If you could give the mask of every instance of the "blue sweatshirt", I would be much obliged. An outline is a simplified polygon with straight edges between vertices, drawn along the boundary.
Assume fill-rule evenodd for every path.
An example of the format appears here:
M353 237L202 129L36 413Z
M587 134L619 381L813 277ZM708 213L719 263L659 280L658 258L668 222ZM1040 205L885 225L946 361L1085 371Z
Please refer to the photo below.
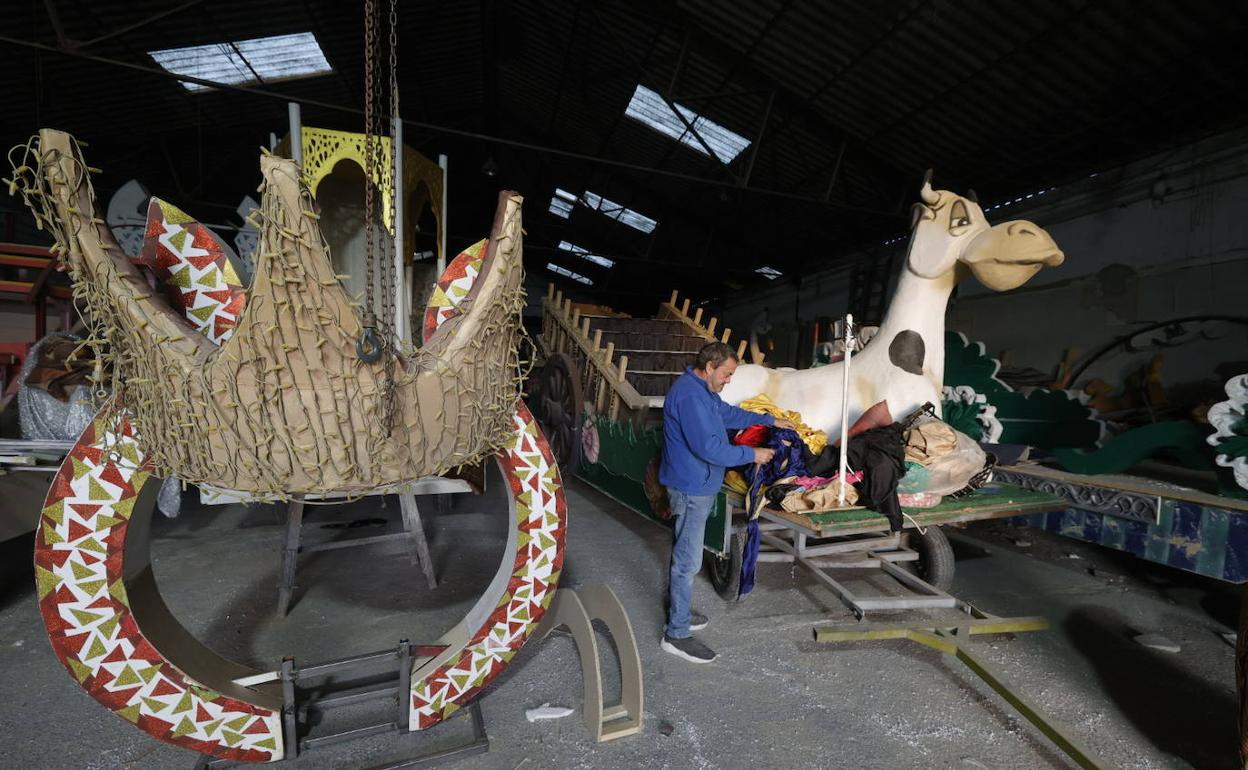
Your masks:
M724 403L718 394L712 392L706 382L687 368L668 391L663 408L664 443L659 477L662 484L693 496L715 495L722 485L725 469L753 462L754 454L752 447L731 445L727 437L727 429L739 429L757 424L774 425L774 417L754 413Z

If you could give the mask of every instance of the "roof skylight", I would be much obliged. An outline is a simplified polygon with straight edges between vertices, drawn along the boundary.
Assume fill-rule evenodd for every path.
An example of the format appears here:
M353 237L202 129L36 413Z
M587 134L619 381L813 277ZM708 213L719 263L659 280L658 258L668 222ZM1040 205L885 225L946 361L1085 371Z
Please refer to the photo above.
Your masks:
M640 213L588 191L581 196L580 201L590 208L594 209L607 216L642 232L649 233L653 231L657 225L657 221Z
M577 196L563 189L556 188L551 200L549 208L550 213L554 214L562 218L568 219L577 201Z
M561 188L556 188L548 208L549 212L564 219L568 219L577 203L598 211L612 219L645 233L652 233L658 223L656 220L592 192L587 191L579 197Z
M751 144L750 140L679 104L674 105L680 114L673 110L659 93L639 84L636 89L624 115L638 121L663 134L684 144L707 156L707 146L722 163L728 164ZM688 129L691 125L697 136Z
M593 280L587 277L574 272L552 262L546 265L547 269L555 273L579 282L586 285L593 285Z
M214 44L150 51L149 55L165 70L172 73L233 85L257 84L329 74L332 70L313 33L306 32ZM210 90L209 86L182 81L183 86L192 92Z
M612 268L616 262L608 258L590 252L586 249L575 244L565 241L560 241L558 248L575 254L588 261L606 268Z
M763 266L756 269L755 272L764 276L770 280L774 280L782 276L782 272L769 266Z

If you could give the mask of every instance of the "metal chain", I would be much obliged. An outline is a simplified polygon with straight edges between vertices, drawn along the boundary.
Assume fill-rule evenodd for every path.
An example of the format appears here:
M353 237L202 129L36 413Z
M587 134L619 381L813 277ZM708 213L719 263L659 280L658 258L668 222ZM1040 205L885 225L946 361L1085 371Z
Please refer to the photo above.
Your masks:
M399 101L397 75L397 0L389 0L389 88L391 120L390 131L391 145L389 218L393 232L389 245L387 263L382 272L383 311L388 332L385 336L387 346L393 351L398 349L398 330L395 323L396 287L403 284L403 278L399 265L399 256L396 252L399 239L398 200L398 173L402 172L403 147L399 146L395 123L399 118ZM385 362L385 380L383 395L384 422L387 434L393 430L397 399L394 355L388 355Z
M376 167L375 160L376 149L374 140L375 126L374 82L375 76L376 14L374 0L364 0L365 24L365 208L366 274L364 315L364 328L375 329L377 321L374 309L374 254L373 231L375 220L374 186L371 182L373 173Z

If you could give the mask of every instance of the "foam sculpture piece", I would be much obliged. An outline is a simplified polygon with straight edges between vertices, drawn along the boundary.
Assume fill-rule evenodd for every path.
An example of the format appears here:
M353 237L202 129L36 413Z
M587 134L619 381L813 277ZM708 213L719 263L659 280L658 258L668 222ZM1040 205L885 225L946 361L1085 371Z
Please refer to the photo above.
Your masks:
M1236 483L1244 490L1248 491L1248 375L1238 375L1228 380L1223 386L1228 398L1211 406L1208 412L1208 419L1215 432L1205 440L1216 449L1215 461L1219 466L1230 468Z
M40 610L54 651L75 681L102 705L162 741L229 761L266 762L285 758L280 685L271 672L260 672L223 658L195 639L175 618L161 598L149 560L148 535L159 466L149 447L143 415L120 397L107 402L67 456L49 489L36 538L35 565ZM433 644L419 647L407 697L410 730L428 729L467 703L503 670L543 617L556 590L563 564L566 507L560 475L548 444L525 405L514 396L503 439L487 449L505 477L509 494L508 544L493 580L465 618ZM92 215L94 199L71 138L44 131L38 166L59 168L46 176L47 189L23 189L42 225L52 227L77 283L87 274L117 280L131 275L110 248L107 229ZM491 237L466 250L448 266L425 317L426 348L472 318L493 277L496 286L510 250L519 262L519 196L503 194ZM171 276L201 256L205 272L221 250L207 231L169 205L156 201L150 210L148 244ZM232 338L186 314L192 304L168 310L182 324L178 333L228 353ZM239 302L243 330L263 296L261 277L275 273L268 264L283 253L261 248L252 294ZM150 326L157 307L142 308L144 290L125 281L116 305L76 287L99 310L140 305ZM199 245L195 250L158 243L172 216ZM103 251L90 273L84 254L92 242ZM87 186L83 198L63 197L59 212L52 196ZM81 172L64 176L67 156ZM186 292L180 285L162 281L166 291ZM395 470L396 477L413 479L411 468ZM17 166L14 187L20 187L24 168Z
M418 350L364 365L355 353L362 323L331 266L312 200L293 161L269 155L262 156L261 238L246 311L223 346L188 330L183 314L151 291L142 275L126 258L95 211L94 194L79 150L67 133L44 130L33 152L39 172L23 176L23 193L46 209L44 220L57 234L79 298L88 305L98 338L106 338L116 394L136 416L147 453L157 466L189 482L250 493L287 494L371 490L475 462L501 445L512 430L511 419L519 392L519 315L522 310L520 196L502 192L481 276L468 299L473 311L451 318ZM382 416L392 409L395 430L384 430Z
M970 273L993 291L1007 291L1025 283L1044 267L1060 265L1065 257L1047 232L1032 222L1017 220L990 226L977 200L930 187L930 173L920 192L920 201L914 206L911 239L904 267L884 320L868 346L853 356L847 407L850 425L877 402L886 401L892 415L907 415L927 402L939 405L943 388L945 312L949 295L958 281ZM806 423L834 438L840 434L842 399L842 361L812 369L770 369L750 364L740 366L720 396L732 405L764 394L783 409L799 412Z
M143 241L137 260L151 270L160 289L171 306L182 310L184 320L215 344L221 345L233 335L246 304L246 289L239 275L239 260L212 231L168 202L152 196L148 205Z

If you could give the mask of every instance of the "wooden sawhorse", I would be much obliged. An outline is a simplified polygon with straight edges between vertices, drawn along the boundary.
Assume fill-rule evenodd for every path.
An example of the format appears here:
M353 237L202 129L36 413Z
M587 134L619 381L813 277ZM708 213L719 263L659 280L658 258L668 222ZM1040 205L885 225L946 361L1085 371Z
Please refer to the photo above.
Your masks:
M338 549L366 546L399 538L403 539L409 552L411 563L420 567L430 589L436 588L437 582L424 528L416 501L416 495L438 495L439 509L445 510L443 495L473 492L472 487L466 481L437 477L429 477L374 493L396 495L399 499L403 531L334 541L312 545L303 545L302 538L305 498L293 498L288 502L278 598L278 612L283 617L287 615L293 595L299 555Z

